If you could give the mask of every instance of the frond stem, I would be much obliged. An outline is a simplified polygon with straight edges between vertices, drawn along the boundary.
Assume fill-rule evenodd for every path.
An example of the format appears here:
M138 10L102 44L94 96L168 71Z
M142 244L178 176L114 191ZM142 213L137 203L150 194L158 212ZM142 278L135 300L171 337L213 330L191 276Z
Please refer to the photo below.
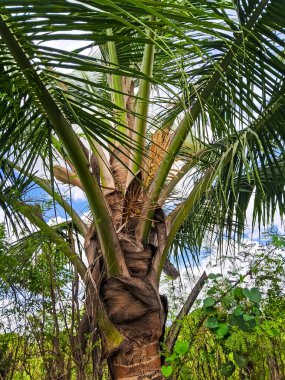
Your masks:
M134 112L136 116L135 119L133 138L136 143L136 145L139 149L134 150L133 156L131 172L136 173L140 169L143 157L144 147L145 149L145 141L149 104L151 85L150 81L147 79L140 79L139 84L139 88ZM152 77L154 61L155 47L154 43L148 43L145 45L141 69L141 72L146 76L150 78ZM149 38L154 39L154 31L148 30L146 34ZM156 18L151 17L152 22Z
M122 75L110 74L110 84L112 89L115 89L112 93L113 102L122 110L118 111L118 110L114 111L116 120L118 124L117 128L122 134L126 135L127 115L125 111L125 97L123 91ZM108 41L107 46L109 54L110 64L113 67L118 69L119 65L116 48L114 41ZM106 30L107 36L113 36L113 32L111 28Z

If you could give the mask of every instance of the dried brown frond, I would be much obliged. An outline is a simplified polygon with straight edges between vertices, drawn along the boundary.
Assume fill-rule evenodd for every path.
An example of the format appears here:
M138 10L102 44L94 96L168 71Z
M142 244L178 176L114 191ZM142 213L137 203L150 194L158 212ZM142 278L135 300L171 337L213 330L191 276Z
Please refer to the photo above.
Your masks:
M80 188L84 191L84 188L76 173L73 172L68 170L68 169L59 165L54 165L53 168L53 172L56 179L65 184L67 184L79 187Z
M115 183L119 191L123 191L125 187L128 173L128 169L129 157L130 153L128 149L125 147L121 146L120 148L116 148L113 153L110 157L110 164Z
M123 208L124 199L122 195L118 190L113 190L115 191L110 192L105 195L105 198L109 207L113 222L114 225L116 230L120 227L122 222Z
M145 195L143 191L142 175L140 170L129 184L125 194L123 213L123 222L127 229L129 233L134 232L138 219L140 216L145 198Z
M128 77L123 77L123 92L129 95L125 95L125 104L127 112L127 119L129 130L129 134L130 134L134 127L134 115L132 114L134 107L134 80Z

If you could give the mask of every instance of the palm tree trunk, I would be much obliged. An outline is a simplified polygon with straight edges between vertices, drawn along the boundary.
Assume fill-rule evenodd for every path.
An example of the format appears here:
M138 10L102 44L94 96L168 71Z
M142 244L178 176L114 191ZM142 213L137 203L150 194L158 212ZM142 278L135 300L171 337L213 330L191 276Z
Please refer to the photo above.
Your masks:
M164 303L159 294L155 276L152 270L154 251L153 246L147 246L137 243L129 236L119 236L120 244L130 276L120 278L107 275L105 269L95 231L90 229L85 242L85 249L89 264L89 276L86 294L86 311L91 324L91 331L95 328L95 323L100 335L102 344L102 359L107 358L111 378L115 380L132 379L162 379L161 370L161 361L159 353L160 338L163 334L166 316ZM105 339L105 332L98 322L98 307L103 307L110 321L123 337L123 341L116 349L110 348Z
M163 252L167 233L166 217L161 207L155 210L152 228L148 244L144 244L136 239L136 227L139 219L132 210L142 206L143 202L141 183L136 177L130 184L124 198L118 190L108 195L106 200L109 206L119 245L118 266L126 266L126 271L116 274L106 266L105 257L109 252L104 253L100 243L95 225L91 225L86 235L84 246L89 265L87 270L86 287L86 312L90 326L90 331L99 333L101 340L101 354L96 364L100 366L102 360L107 359L111 378L115 380L132 379L162 379L161 368L161 361L159 353L160 340L164 333L167 308L164 298L159 295L156 269L154 264ZM121 336L113 345L114 336Z
M163 378L161 372L161 362L159 354L159 342L154 342L143 346L132 347L130 351L121 350L109 360L109 364L110 372L112 375L112 379L117 380L129 380L150 379L154 379L158 380Z
M139 278L131 278L128 282L112 278L103 283L103 300L110 319L115 326L123 335L125 339L118 349L110 355L108 361L110 372L114 380L131 379L162 379L161 370L161 361L159 353L159 344L162 334L165 321L165 315L161 301L156 291L149 282L146 277L145 281Z

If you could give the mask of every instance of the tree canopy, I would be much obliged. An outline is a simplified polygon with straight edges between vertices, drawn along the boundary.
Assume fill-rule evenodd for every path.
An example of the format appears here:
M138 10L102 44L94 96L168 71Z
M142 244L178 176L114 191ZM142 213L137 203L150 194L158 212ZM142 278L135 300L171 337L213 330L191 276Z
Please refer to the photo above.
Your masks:
M284 214L284 120L285 116L284 55L285 12L282 0L197 0L127 1L95 0L58 0L45 3L39 0L2 0L0 7L0 203L20 253L25 252L31 259L35 253L45 251L45 243L51 244L51 251L59 249L79 274L86 288L85 315L81 321L89 330L98 332L94 339L102 342L102 357L107 357L112 376L119 379L144 373L151 378L160 378L159 339L163 339L167 310L166 300L158 294L162 270L176 272L168 258L173 254L179 267L187 267L196 258L206 239L215 240L221 248L232 239L240 241L243 236L249 204L253 203L252 225L265 225L273 220L275 213ZM78 209L71 188L81 189L85 195L89 219ZM62 221L50 224L51 213L57 219L59 212L64 216ZM71 196L65 197L61 191L63 184L69 187ZM44 201L39 195L39 188L47 195ZM78 45L72 49L67 45L77 41ZM84 347L84 334L79 339Z

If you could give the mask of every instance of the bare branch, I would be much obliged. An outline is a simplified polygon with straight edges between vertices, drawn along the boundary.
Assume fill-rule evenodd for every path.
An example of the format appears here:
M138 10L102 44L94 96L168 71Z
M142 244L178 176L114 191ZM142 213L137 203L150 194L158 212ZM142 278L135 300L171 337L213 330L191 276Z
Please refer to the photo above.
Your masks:
M170 329L166 340L166 344L169 351L172 351L174 345L178 337L181 327L181 321L189 312L194 303L203 287L207 279L207 275L205 271L203 273L189 295L187 299L173 323Z

